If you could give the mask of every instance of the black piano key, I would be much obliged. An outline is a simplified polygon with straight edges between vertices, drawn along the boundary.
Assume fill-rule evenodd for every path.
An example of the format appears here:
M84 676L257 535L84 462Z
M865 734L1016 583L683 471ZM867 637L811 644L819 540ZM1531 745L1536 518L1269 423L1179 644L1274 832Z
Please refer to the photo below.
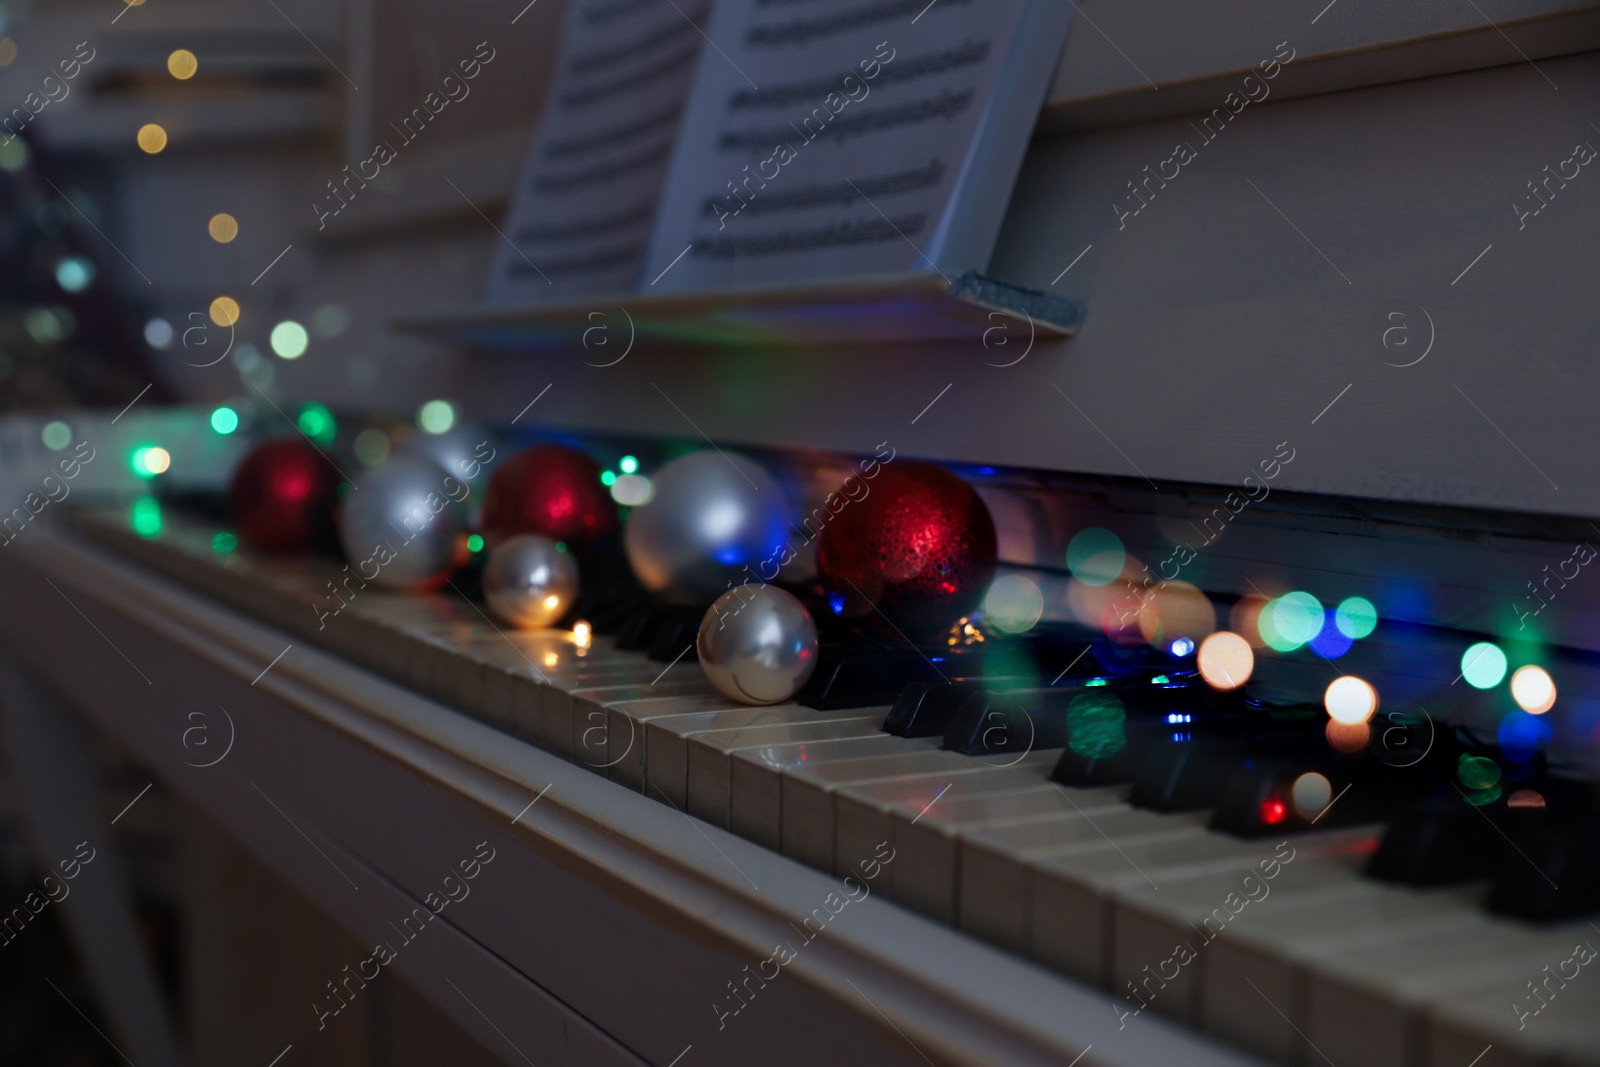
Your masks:
M1504 860L1504 854L1510 851L1502 837L1505 827L1494 825L1496 816L1468 804L1458 796L1441 794L1401 811L1390 824L1365 873L1378 880L1421 887L1436 886L1489 876Z
M1513 858L1502 857L1499 872L1488 901L1489 911L1536 921L1553 921L1600 913L1600 826L1589 821L1541 827L1530 833L1512 833Z
M657 630L655 637L647 651L647 657L653 661L667 663L676 662L685 657L688 649L695 644L704 613L696 611L680 613L667 618Z
M1109 752L1122 745L1128 722L1185 730L1220 704L1206 687L1197 684L1175 685L1163 674L1161 685L1151 685L1152 673L1144 672L1111 682L1101 678L1080 679L1049 687L1005 692L988 688L964 701L945 732L944 748L972 755L1066 747L1075 736L1085 753Z
M1000 690L1031 685L1033 680L1024 678L999 678L995 679L968 679L945 681L918 681L906 686L897 696L883 727L885 732L902 737L926 737L943 735L965 701L974 694L988 690Z
M834 710L892 704L906 686L917 682L946 681L952 676L962 677L962 672L951 664L962 657L947 654L936 661L913 649L897 651L875 651L842 644L824 646L819 650L818 665L807 684L796 697L798 703L819 710Z
M703 617L706 609L702 607L691 607L669 604L651 604L638 611L624 626L617 636L616 646L619 650L649 652L666 632L676 632L689 620L695 627ZM673 651L674 655L683 648L681 644Z
M1128 800L1133 806L1171 812L1217 807L1234 776L1255 770L1258 763L1302 763L1313 759L1323 738L1289 727L1278 727L1267 732L1231 736L1197 731L1192 737L1159 743L1152 748L1134 776Z

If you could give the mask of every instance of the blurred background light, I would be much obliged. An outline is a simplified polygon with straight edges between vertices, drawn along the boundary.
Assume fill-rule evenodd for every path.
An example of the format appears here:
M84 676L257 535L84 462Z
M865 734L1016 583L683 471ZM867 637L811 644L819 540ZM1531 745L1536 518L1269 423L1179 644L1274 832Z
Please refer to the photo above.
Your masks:
M1197 658L1197 665L1203 679L1214 688L1225 690L1236 689L1248 680L1254 668L1254 653L1247 641L1237 634L1227 631L1219 631L1208 636L1200 643Z
M148 154L158 154L167 146L168 140L167 134L163 127L154 123L142 125L138 130L136 136L136 143L141 150Z
M1522 710L1535 715L1542 714L1553 707L1557 694L1553 679L1543 668L1535 665L1527 665L1518 669L1512 676L1510 686L1513 698Z
M1462 677L1472 686L1479 689L1489 689L1497 685L1504 679L1508 665L1505 653L1497 646L1488 642L1480 642L1469 647L1463 654L1461 660Z
M172 76L179 80L187 80L193 77L198 68L197 59L193 52L186 49L177 49L170 53L167 59L167 69Z
M1125 549L1119 537L1109 530L1098 527L1090 527L1079 531L1070 541L1066 553L1067 568L1076 579L1090 586L1104 586L1115 580L1123 571L1126 561Z
M447 401L440 399L434 399L423 404L418 410L417 423L426 432L434 434L444 434L455 424L456 416L453 406Z
M275 325L270 334L270 345L275 354L286 360L298 359L306 352L309 341L308 333L301 324L292 320L285 320Z
M990 586L984 601L984 613L991 625L1005 633L1020 634L1031 630L1043 615L1044 597L1036 582L1024 575L1011 574L999 577Z
M64 422L57 419L46 424L41 431L41 440L47 449L54 451L60 451L65 448L71 443L72 433L70 426Z
M1366 723L1378 709L1378 695L1372 685L1361 678L1351 675L1345 675L1334 680L1327 688L1324 695L1324 706L1331 719L1347 726Z

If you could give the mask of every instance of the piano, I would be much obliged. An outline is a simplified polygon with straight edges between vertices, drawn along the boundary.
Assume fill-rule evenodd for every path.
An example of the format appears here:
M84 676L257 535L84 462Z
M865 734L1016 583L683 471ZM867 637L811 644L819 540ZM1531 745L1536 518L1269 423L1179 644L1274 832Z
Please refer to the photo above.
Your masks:
M1024 580L1041 604L1021 635L962 618L936 648L826 625L818 672L792 700L750 707L717 693L690 651L696 615L635 593L593 594L555 628L515 631L489 615L469 575L426 595L364 588L330 618L320 606L346 572L333 554L267 555L240 545L216 505L226 464L181 493L124 481L8 542L0 556L8 744L49 774L24 775L37 806L87 775L67 720L81 719L329 917L355 945L263 1021L259 1058L338 1056L342 1015L365 1012L381 942L408 986L501 1062L581 1064L789 1063L1571 1067L1600 1059L1600 599L1584 572L1600 511L1589 463L1595 200L1584 176L1546 178L1596 137L1600 4L1424 3L1379 16L1351 2L1182 11L1084 2L987 273L1085 308L1072 338L1032 338L1013 321L964 342L693 347L642 342L599 368L583 351L450 344L402 310L467 292L438 262L485 260L495 236L441 197L380 201L360 232L316 245L320 285L365 302L351 350L409 319L392 344L446 368L445 382L395 360L395 380L284 363L282 379L327 404L345 429L329 449L359 472L350 431L441 391L511 448L546 439L578 444L607 463L717 445L759 457L805 514L881 443L952 469L977 489L997 525L1001 574ZM181 1062L186 1044L131 941L94 966L103 1011L137 1063ZM1112 639L1118 601L1151 620L1201 610L1237 643ZM1203 125L1258 60L1284 65L1270 98ZM36 839L66 842L72 821L34 814ZM1293 617L1311 641L1270 632Z

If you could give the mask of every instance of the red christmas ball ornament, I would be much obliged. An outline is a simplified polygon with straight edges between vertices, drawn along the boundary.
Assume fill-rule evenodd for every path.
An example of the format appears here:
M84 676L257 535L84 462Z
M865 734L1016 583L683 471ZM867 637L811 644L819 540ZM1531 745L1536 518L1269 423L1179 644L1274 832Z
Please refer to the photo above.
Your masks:
M335 528L334 515L339 474L312 444L295 438L268 441L253 449L234 472L229 493L229 507L235 529L245 544L254 549L273 552L303 551L332 542Z
M600 480L600 466L584 453L560 445L539 445L510 456L493 474L485 492L481 526L490 548L517 534L536 534L561 542L581 551L615 532L618 526L616 507Z
M833 500L832 515L820 532L817 557L819 576L835 612L881 630L898 631L909 637L928 637L943 630L974 609L994 576L998 546L992 518L978 494L957 476L933 464L902 460L875 467L874 476L852 475Z

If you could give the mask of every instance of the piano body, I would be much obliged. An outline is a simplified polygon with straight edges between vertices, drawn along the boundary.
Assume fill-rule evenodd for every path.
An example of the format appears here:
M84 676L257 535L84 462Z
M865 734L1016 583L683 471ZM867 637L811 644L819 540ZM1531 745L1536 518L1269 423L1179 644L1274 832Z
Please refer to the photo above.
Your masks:
M150 772L150 779L331 918L352 954L283 978L247 1034L206 1033L205 1010L228 1011L230 956L217 945L190 953L189 1036L176 1032L111 896L72 919L88 949L101 1010L134 1062L356 1061L339 1015L367 1012L380 963L500 1061L546 1064L1379 1064L1397 1067L1569 1067L1600 1062L1600 875L1594 784L1600 780L1600 594L1577 563L1600 529L1591 463L1596 199L1583 148L1600 140L1600 4L1554 0L1419 4L1378 12L1351 1L1188 8L1085 0L985 274L1083 307L1070 339L1007 315L981 320L966 340L670 344L642 336L621 360L626 300L573 311L578 331L601 320L615 349L537 343L531 317L413 309L470 305L496 237L477 211L503 206L523 139L482 131L408 163L410 185L359 201L336 236L298 230L317 266L283 282L282 301L309 308L336 292L356 310L341 358L279 365L280 385L344 411L406 409L435 393L514 440L556 434L610 457L713 443L759 456L808 513L859 459L884 452L946 464L977 487L996 522L1002 569L1041 592L1044 632L1113 597L1063 565L1083 530L1110 531L1126 562L1121 586L1176 612L1203 594L1221 629L1247 630L1265 603L1301 590L1321 609L1367 602L1377 625L1353 644L1255 649L1249 699L1276 708L1319 705L1334 679L1358 675L1381 699L1361 769L1319 798L1281 766L1323 767L1327 718L1213 737L1206 719L1242 709L1192 679L1193 649L1161 649L1130 676L1102 660L1041 653L1064 693L1118 692L1144 721L1123 767L1067 744L1069 702L1042 679L1018 697L939 677L887 690L870 672L823 701L743 708L714 692L692 656L674 658L665 613L636 609L580 639L571 629L509 633L457 588L410 596L365 589L333 618L318 617L339 561L218 550L215 518L167 505L155 528L130 528L126 508L85 508L10 543L0 555L7 733L39 850L71 848L81 818L110 842L67 710ZM1554 679L1537 757L1495 764L1517 706L1505 674L1479 689L1478 645ZM471 212L438 180L473 152ZM134 252L155 246L150 224L128 216L117 231ZM294 149L269 166L303 172L317 151ZM358 4L348 41L377 16ZM1215 755L1227 777L1189 774ZM1185 545L1180 581L1161 569Z

